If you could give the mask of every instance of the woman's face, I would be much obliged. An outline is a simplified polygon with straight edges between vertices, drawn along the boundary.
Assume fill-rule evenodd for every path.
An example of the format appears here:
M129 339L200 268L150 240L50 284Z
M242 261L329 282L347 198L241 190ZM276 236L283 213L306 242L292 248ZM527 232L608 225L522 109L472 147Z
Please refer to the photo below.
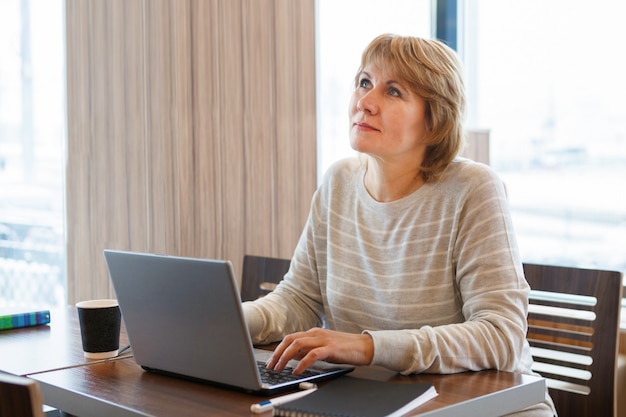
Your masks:
M426 115L426 102L407 88L406 84L393 74L367 65L359 75L357 84L350 103L349 113L350 119L350 142L352 149L389 162L402 161L421 164L427 144L429 130Z

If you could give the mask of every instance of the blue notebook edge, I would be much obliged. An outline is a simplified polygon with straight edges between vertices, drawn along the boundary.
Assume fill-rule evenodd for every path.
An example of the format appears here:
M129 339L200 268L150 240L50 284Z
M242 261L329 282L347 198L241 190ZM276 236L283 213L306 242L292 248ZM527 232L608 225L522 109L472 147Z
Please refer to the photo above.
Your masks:
M24 310L13 312L13 313L0 310L0 330L8 330L20 328L30 327L49 324L51 319L51 314L49 309L41 309L40 310L22 311Z

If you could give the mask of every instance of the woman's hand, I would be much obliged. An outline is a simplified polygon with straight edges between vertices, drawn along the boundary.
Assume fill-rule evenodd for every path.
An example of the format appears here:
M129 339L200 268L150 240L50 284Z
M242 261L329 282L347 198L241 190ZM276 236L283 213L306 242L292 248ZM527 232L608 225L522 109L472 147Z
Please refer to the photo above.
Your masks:
M373 359L374 349L373 340L369 334L354 334L335 331L319 328L314 328L307 331L294 333L286 336L276 348L267 363L267 368L278 370L284 369L290 359L300 360L299 365L294 369L293 374L299 374L318 360L322 360L333 363L339 363L355 365L369 365Z

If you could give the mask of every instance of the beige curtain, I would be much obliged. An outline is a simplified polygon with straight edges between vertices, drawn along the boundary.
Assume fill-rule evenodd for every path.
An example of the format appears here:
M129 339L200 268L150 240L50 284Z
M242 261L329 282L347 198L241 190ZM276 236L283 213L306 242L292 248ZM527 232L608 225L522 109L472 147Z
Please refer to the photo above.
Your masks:
M67 147L67 244L68 298L70 303L89 298L113 296L102 254L103 248L126 249L196 257L230 258L239 273L244 253L290 258L305 221L316 180L315 49L314 0L66 0L68 142Z

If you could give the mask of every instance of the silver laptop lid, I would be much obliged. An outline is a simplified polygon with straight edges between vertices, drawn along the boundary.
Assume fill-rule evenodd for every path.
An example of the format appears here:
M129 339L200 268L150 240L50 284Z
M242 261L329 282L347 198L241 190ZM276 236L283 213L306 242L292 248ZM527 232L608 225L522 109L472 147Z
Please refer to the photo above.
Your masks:
M241 303L232 265L229 261L187 258L132 252L105 250L104 254L136 362L145 369L165 372L254 391L262 388L251 341L241 307Z

